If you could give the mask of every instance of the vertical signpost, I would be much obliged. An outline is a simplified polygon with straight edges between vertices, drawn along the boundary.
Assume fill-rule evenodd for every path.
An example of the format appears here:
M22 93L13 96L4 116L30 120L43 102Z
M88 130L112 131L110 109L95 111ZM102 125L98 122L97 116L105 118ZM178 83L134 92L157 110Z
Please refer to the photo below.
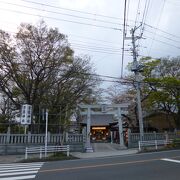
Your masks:
M21 119L21 124L25 126L25 132L24 132L26 135L27 126L31 124L32 116L32 105L27 104L23 104L25 105L22 105L21 110L21 116L20 121Z
M45 116L46 124L45 137L45 157L47 157L47 148L48 134L48 109L46 109Z
M45 142L44 146L45 152L45 157L47 157L47 152L48 138L48 109L42 109L42 120L44 121L45 119Z

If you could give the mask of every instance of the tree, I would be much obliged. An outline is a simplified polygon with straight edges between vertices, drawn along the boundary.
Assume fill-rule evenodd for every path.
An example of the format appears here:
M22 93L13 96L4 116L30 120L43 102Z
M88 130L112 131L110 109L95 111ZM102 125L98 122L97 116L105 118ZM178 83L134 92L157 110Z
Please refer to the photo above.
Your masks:
M0 83L0 87L3 92L19 110L21 104L25 103L33 105L34 115L36 116L35 123L37 122L39 115L38 116L40 106L51 109L49 114L53 113L58 114L61 112L61 116L65 116L66 121L67 120L75 107L77 103L81 102L87 95L88 88L94 88L97 84L98 79L92 76L93 69L87 57L75 57L74 52L70 47L66 36L62 34L55 28L48 28L46 24L42 21L36 26L29 24L21 24L16 35L12 37L7 33L3 31L0 31L0 62L1 68ZM55 119L50 116L52 120Z
M126 115L122 115L128 119L129 123L129 127L136 127L138 122L137 119L137 112L135 100L136 96L136 93L133 84L133 82L126 82L126 79L124 83L118 83L114 84L110 87L108 88L107 93L107 100L114 104L129 103L130 105L128 107L128 114Z
M180 127L180 70L179 72L180 66L180 57L170 58L153 59L150 57L145 57L140 60L141 66L142 64L143 69L140 74L141 76L141 100L143 112L147 114L154 112L165 112L167 115L167 119L170 120L169 116L173 116L175 121L178 128ZM129 111L130 112L128 116L132 123L134 119L137 123L137 103L134 103L136 98L135 79L133 74L126 77L127 84L129 85L125 93L118 94L113 97L111 90L111 95L113 101L120 103L122 100L128 102L132 102ZM127 66L130 70L131 63ZM117 85L122 89L122 84ZM126 98L127 96L132 98L130 99Z
M159 60L151 60L150 62L146 62L145 65L143 76L145 77L144 80L148 85L148 89L147 87L144 92L148 95L147 101L147 108L151 107L151 109L157 109L163 111L167 113L167 116L171 115L173 116L175 121L178 128L180 127L180 70L179 72L180 66L180 57L175 57L177 58L163 58ZM158 64L153 68L152 63Z
M69 66L69 70L66 72L64 72L63 76L57 78L56 82L58 82L53 85L53 87L51 91L49 91L48 97L46 100L46 105L47 103L52 114L51 119L54 123L60 125L58 130L62 132L69 127L70 121L71 116L75 113L75 110L77 106L77 104L82 103L94 103L99 99L97 95L101 93L96 91L96 87L98 83L98 78L94 77L91 72L91 66L89 62L91 60L87 57L84 57L83 59L79 57L75 57L73 64Z
M29 24L21 24L19 30L14 39L10 38L10 36L6 33L1 31L1 40L0 55L1 65L3 68L1 78L1 88L4 93L17 105L21 104L23 100L24 102L29 104L33 104L37 103L42 94L50 88L55 82L54 77L62 67L67 66L69 61L68 57L73 55L73 51L69 48L68 43L64 35L60 34L57 29L48 29L44 22L40 22L38 27L33 26ZM41 89L41 95L39 91L37 90ZM13 99L16 94L16 100ZM18 99L21 94L22 98Z

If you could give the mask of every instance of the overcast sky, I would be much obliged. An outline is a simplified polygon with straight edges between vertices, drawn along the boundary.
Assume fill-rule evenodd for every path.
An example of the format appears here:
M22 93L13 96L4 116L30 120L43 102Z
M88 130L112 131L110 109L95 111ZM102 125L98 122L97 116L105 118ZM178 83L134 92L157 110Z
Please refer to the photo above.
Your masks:
M120 77L121 72L123 24L124 4L124 0L0 0L0 28L13 33L17 31L17 26L22 22L24 22L36 24L39 20L44 19L48 26L57 27L61 33L66 34L72 47L77 55L86 54L90 56L93 63L98 74L111 76ZM170 56L175 56L179 55L180 47L180 0L127 0L127 36L130 36L130 29L135 26L139 26L142 21L143 17L145 22L144 29L139 28L143 33L143 39L137 42L140 56L151 56L155 58ZM125 40L125 49L124 66L124 73L126 73L125 68L129 62L132 62L132 58L130 50L131 46L131 40ZM138 36L141 31L137 31Z

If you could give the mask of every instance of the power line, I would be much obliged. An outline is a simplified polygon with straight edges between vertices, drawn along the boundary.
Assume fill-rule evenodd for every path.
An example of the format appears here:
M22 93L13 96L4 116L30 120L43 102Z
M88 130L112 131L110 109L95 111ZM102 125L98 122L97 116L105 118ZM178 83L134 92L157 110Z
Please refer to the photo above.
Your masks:
M135 83L140 82L135 80L125 78L117 77L112 76L104 75L89 73L81 73L85 75L89 75L96 76L102 78L107 78L117 80L119 80L114 82L123 83ZM163 85L159 82L149 81L141 81L140 84L144 84L145 85L151 83L152 85L155 84L153 85L158 85L162 87L168 87L168 84L167 86ZM170 85L170 87L180 87L180 85Z
M159 25L159 23L161 19L163 11L165 6L166 0L162 0L164 1L163 4L163 5L160 11L160 15L157 22L156 26L158 27ZM151 50L151 49L153 45L154 40L155 40L157 29L155 29L152 40L150 46L149 51L149 55Z
M119 46L119 43L118 42L108 41L105 40L92 38L78 35L70 34L67 35L70 36L68 35L72 36L77 37L79 38L91 40L96 41L107 43L112 44L118 44Z
M123 73L124 59L124 51L125 39L126 33L125 35L126 31L126 12L127 0L124 0L124 18L123 33L123 38L122 42L123 40L122 53L121 68L121 77L123 77Z
M163 35L159 34L157 34L158 36L166 39L170 41L177 42L175 43L180 43L180 40L176 40ZM146 29L145 32L147 32L153 34L153 32Z
M97 41L106 43L110 43L113 44L117 42L103 41L105 40L96 39L88 37L81 36L70 34L70 36L74 36L79 38L93 40L93 41ZM168 43L164 41L155 39L155 41L157 41L164 44L174 47L179 49L179 47L173 44ZM168 38L167 36L159 35L159 37L162 37L166 39L171 41L180 43L180 41L172 39L173 38ZM6 31L14 34L16 34L16 32L8 31ZM154 33L148 30L145 30L147 32L152 33ZM145 37L152 39L152 37L146 36ZM78 42L82 42L83 41L79 41L75 40ZM119 50L121 50L120 48Z
M172 2L172 0L169 1L167 0L167 3L173 4L175 6L180 6L179 1L180 0Z
M161 32L176 38L179 38L180 40L180 36L178 36L174 34L168 32L160 29L156 27L150 25L146 23L145 22L145 26L146 26L150 28L155 29Z
M75 47L71 47L73 48L81 50L86 50L91 52L102 53L116 55L122 55L118 53L121 49L122 48L109 48L109 46L104 47L104 46L103 44L103 48L101 44L97 44L101 46L102 47L94 46L95 45L93 42L92 46L90 46L82 44L78 44L77 42L84 42L82 41L78 41L76 40L75 42L71 41L70 44L72 44L73 46L73 44L77 46ZM93 40L102 41L100 40L90 38L86 38L89 39ZM114 44L114 42L104 41L101 42L112 43ZM8 31L7 32L11 33L16 34L16 32ZM77 37L85 38L86 37L78 36ZM85 41L84 43L86 43Z
M70 36L79 37L77 38L87 39L91 40L96 41L107 43L114 44L114 43L119 44L116 42L112 42L99 39L96 39L88 37L82 36L71 34L70 35ZM156 39L154 40L164 44L174 47L175 47L179 49L179 47L174 45L175 44L171 44L161 40L156 40ZM173 42L175 42L180 43L180 41L172 39L173 38L167 38L169 37L158 34L159 37L162 37ZM154 33L150 31L146 29L145 29L145 32ZM8 30L7 32L9 32L15 34L17 33L15 32L13 32ZM153 37L150 37L146 36L146 37L151 39ZM80 42L82 41L77 41L77 40L75 41ZM9 23L11 22L6 22Z
M136 14L135 23L134 27L136 27L137 19L138 21L139 12L140 4L140 0L138 0L138 5Z
M155 81L157 82L151 81L140 81L125 78L117 77L110 76L104 75L95 74L91 73L83 73L81 74L87 75L91 75L96 77L103 78L114 79L112 80L102 79L99 81L111 82L120 83L128 85L128 84L133 85L134 83L138 83L139 82L141 86L142 85L149 85L149 84L160 87L165 87L163 88L169 87L174 88L172 87L176 88L180 88L180 85L165 85L160 82L161 80L159 82Z
M165 44L169 46L176 47L174 48L180 49L180 47L166 42L164 41L159 40L155 39L153 39L153 38L148 36L144 36L145 38L149 38L155 41Z
M119 55L123 55L121 54L114 53L110 52L112 53L105 51L106 52L102 51L97 51L96 49L92 50L88 49L87 51L95 52L99 53L112 54ZM74 36L87 39L99 41L109 43L113 43L113 44L116 42L112 42L100 40L87 37L81 36L71 35ZM166 45L174 47L179 49L180 47L174 45L166 42L165 41L157 40L155 38L155 41L162 43ZM162 37L166 38L166 39L174 41L174 40L164 36L159 35ZM16 32L8 31L6 31L14 34L16 34ZM146 38L150 38L150 39L153 37L145 36ZM148 32L152 33L152 32L145 30ZM76 42L80 42L82 41L78 41ZM177 42L176 40L175 42ZM79 47L78 49L80 49ZM129 56L131 56L130 54Z
M146 0L144 6L144 8L141 23L140 21L140 26L138 26L142 29L140 29L140 33L139 37L142 37L144 29L144 24L146 20L147 15L149 8L150 0ZM136 25L138 21L138 19L140 15L140 2L142 1L139 0L138 3L136 15L135 22L135 27L133 28L137 28ZM138 42L137 48L138 47L139 47L140 42L140 38L137 38Z
M75 40L71 40L71 44L80 43L82 44L80 45L89 46L97 47L97 45L100 49L101 48L112 50L118 50L119 51L123 49L117 46L112 46L104 44L98 44L91 42L85 41Z
M156 27L154 27L145 23L143 24L151 28L156 29L159 31L163 32L169 35L180 38L180 37L175 35L162 30ZM146 18L147 14L147 9L145 14L144 12ZM149 7L150 0L149 0L148 5ZM45 10L38 9L38 10L45 11ZM74 16L76 15L71 15L70 13L70 16ZM128 25L127 24L126 22L126 25L127 26L130 26ZM14 4L12 3L7 3L10 4ZM35 3L38 4L42 4L40 3ZM34 8L32 7L27 7L30 8ZM6 3L8 2L4 2L2 3ZM21 6L23 5L19 5L17 6ZM80 18L84 18L86 17L82 17ZM57 13L59 12L54 12ZM36 15L39 16L41 15ZM52 18L54 17L49 17ZM91 19L94 20L96 19ZM129 20L132 21L134 20ZM119 24L122 25L124 24ZM37 9L36 7L35 9ZM53 12L52 10L51 12ZM113 18L115 18L114 16ZM146 19L145 17L144 19Z
M143 16L141 24L142 24L140 32L141 32L141 37L143 34L145 23L147 16L150 4L150 0L146 0L145 6L144 9ZM147 1L148 1L148 2L147 3Z
M94 46L96 44L92 43L93 46L83 45L85 44L79 44L76 42L80 42L80 43L84 41L76 41L78 40L74 41L75 42L71 41L70 44L72 44L73 46L73 44L77 46L73 47L71 48L73 48L84 51L85 50L92 52L107 54L114 55L122 55L118 53L121 49L121 48L119 49L114 47L114 49L112 48L107 48L110 46L104 47L105 46L101 47ZM16 32L8 31L7 32L11 33L16 34ZM100 40L89 38L86 39L98 40L96 41L102 41ZM107 43L113 43L114 45L114 42L112 42L104 41ZM102 46L99 44L98 44L98 45ZM86 37L81 37L84 38ZM88 42L83 42L86 43ZM102 42L104 42L103 40ZM131 56L130 54L129 56Z
M43 15L43 16L40 16L43 17L49 19L55 20L58 21L63 21L65 22L79 24L89 26L99 27L101 28L115 30L121 31L123 30L115 27L114 27L99 25L88 23L77 21L70 20L58 18L47 16ZM39 16L41 15L36 14L32 14L32 13L25 12L14 10L2 8L0 8L0 9L4 11L8 11L20 14L24 14L32 16L41 17Z
M123 18L121 18L113 16L108 16L100 14L88 12L76 10L67 8L64 8L59 6L55 6L43 3L39 3L34 1L26 0L19 0L21 1L34 4L42 6L45 6L53 8L66 10L69 11L76 12L80 13L87 14L95 16L103 17L108 18L120 20L123 20ZM157 30L173 36L180 38L180 36L175 36L177 35L172 34L161 29L156 27L154 27L146 23L145 24L145 25L151 27L149 28L157 29ZM132 20L128 19L130 20L129 21L134 22L136 21Z
M34 1L26 0L20 0L27 3L37 4L35 5L37 5L49 7L57 9L68 10L66 11L76 12L80 13L85 14L96 16L107 18L120 20L121 19L122 21L122 18L114 17L105 15L99 14L88 12L76 10L67 8L65 8L58 6L51 5L43 3L39 3Z
M159 82L155 81L157 82L151 81L140 81L140 82L134 79L131 79L118 77L106 75L97 74L93 73L90 73L75 71L70 72L73 74L77 74L77 75L81 74L81 75L93 76L99 78L98 81L107 82L121 83L124 84L129 85L127 84L133 85L133 84L138 82L142 85L147 85L149 84L154 85L158 85L160 87L169 87L180 88L180 85L165 85L160 82L162 80L161 78ZM75 79L82 79L82 76L80 77L76 76ZM20 65L26 65L23 63L16 63ZM60 70L63 72L68 72L65 70ZM94 80L98 80L96 79L91 79ZM85 79L87 78L85 77L84 77ZM103 79L106 78L108 79ZM88 77L87 79L89 79Z
M134 27L135 29L136 27L136 26L138 19L140 15L140 0L138 2L138 4L137 9L135 22ZM138 47L139 45L140 39L136 39L138 40ZM142 26L142 23L141 24Z
M102 51L93 49L83 48L76 47L76 49L82 50L85 51L83 50L89 51L95 53L102 53L107 54L120 55L118 56L123 55L121 54L117 52L118 53L112 52ZM128 55L127 53L127 56L132 56L130 54Z
M70 36L71 38L71 36L79 39L85 39L93 41L102 42L108 44L114 44L112 45L116 44L119 45L119 43L114 41L108 41L100 39L97 39L85 36L78 35L70 33L67 34L68 40ZM7 24L11 24L16 25L15 23L8 21L4 21L0 20L0 22L3 22ZM7 30L4 31L14 34L15 34L18 32ZM79 41L77 42L81 42L83 41ZM76 40L74 40L74 41L78 41ZM73 42L73 38L72 40Z
M117 53L121 50L114 50L116 49L112 50L114 49L109 49L105 48L107 49L95 46L94 47L92 46L86 46L82 44L74 43L73 44L75 45L74 48L78 47L82 48L80 47L84 48L88 48L94 50L100 51L111 52Z
M107 46L103 44L99 44L91 43L84 41L79 41L75 40L74 42L72 39L71 44L77 45L75 44L79 43L77 44L80 45L87 47L98 48L108 50L118 51L122 50L122 48L113 46ZM79 44L80 43L82 44Z
M42 6L50 7L52 8L61 9L69 11L81 13L86 14L97 16L109 18L120 20L123 20L123 18L116 17L103 15L101 14L99 14L88 12L75 10L61 7L59 6L55 6L43 3L33 2L35 1L23 0L19 0L27 3L29 3L34 4ZM165 31L159 28L155 27L153 27L153 26L146 23L145 24L145 25L151 28L156 29L159 31L163 32L172 36L180 38L180 36L175 35ZM134 22L134 20L130 20L130 19L128 20ZM40 16L39 14L38 16Z
M125 34L127 34L128 21L129 19L128 20L129 16L129 10L130 4L130 0L128 2L127 10L126 19L126 26L125 24L126 29Z
M137 21L139 16L140 16L140 0L138 2L138 4L136 16L134 28L136 28ZM142 24L144 17L144 13L142 19L142 20L140 24L141 26L142 29ZM137 47L139 47L140 41L139 37L137 40L138 40L138 44ZM146 1L144 11L145 13L146 9L146 6L147 0ZM142 36L142 33L140 29L140 36Z
M84 46L83 44L71 43L77 46L73 47L76 49L85 50L93 52L101 53L110 54L123 55L117 52L121 49L109 49L102 47L88 46L89 45ZM180 47L177 46L166 42L164 41L159 40L155 39L154 41L156 41L169 46L174 47L178 49L180 49ZM152 39L152 37L146 36L143 37L147 38ZM129 55L127 56L131 56L130 54L126 54L126 56ZM140 54L139 56L141 56Z
M115 23L111 21L106 21L98 19L91 18L79 16L72 14L58 12L47 10L43 10L39 8L31 7L24 5L23 5L12 3L1 1L0 2L0 3L7 4L20 7L31 9L41 11L50 13L63 15L77 18L88 20L100 22L107 23L115 25L122 25L124 24Z
M78 47L82 48L80 47L84 48L88 48L94 50L100 51L111 52L117 53L121 50L114 50L116 49L112 50L114 49L109 49L105 48L107 49L95 46L94 47L92 46L86 46L82 44L74 43L73 44L75 45L74 48Z

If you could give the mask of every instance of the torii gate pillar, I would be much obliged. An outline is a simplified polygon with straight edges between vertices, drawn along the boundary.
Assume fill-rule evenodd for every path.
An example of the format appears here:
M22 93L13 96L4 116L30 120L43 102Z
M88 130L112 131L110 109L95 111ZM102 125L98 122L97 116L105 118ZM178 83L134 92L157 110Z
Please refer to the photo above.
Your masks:
M90 128L91 124L90 126L91 122L91 110L89 106L87 109L87 125L86 134L86 138L85 151L88 152L93 152L93 149L90 142L90 132L91 134Z
M118 110L118 125L119 129L118 127L119 131L119 139L120 149L125 149L126 148L124 144L124 140L123 131L122 120L121 109L119 106L117 110Z

